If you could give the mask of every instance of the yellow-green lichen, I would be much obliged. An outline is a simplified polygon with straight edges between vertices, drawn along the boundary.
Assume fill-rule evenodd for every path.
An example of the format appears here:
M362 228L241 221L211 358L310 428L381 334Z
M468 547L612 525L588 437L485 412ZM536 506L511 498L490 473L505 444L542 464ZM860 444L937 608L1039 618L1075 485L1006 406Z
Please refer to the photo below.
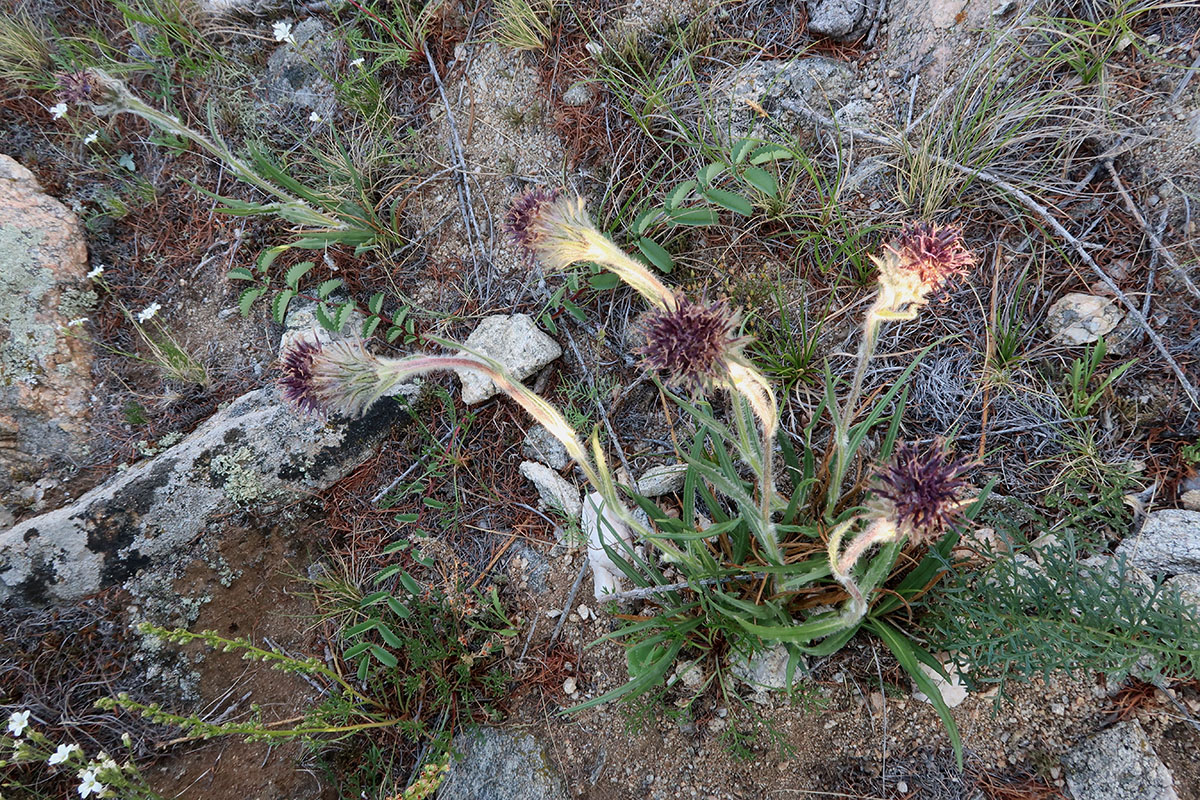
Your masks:
M224 453L213 458L210 465L210 471L216 477L225 479L222 488L225 495L237 505L246 506L264 498L267 493L260 474L252 465L255 458L254 452L249 447L241 447L232 454Z

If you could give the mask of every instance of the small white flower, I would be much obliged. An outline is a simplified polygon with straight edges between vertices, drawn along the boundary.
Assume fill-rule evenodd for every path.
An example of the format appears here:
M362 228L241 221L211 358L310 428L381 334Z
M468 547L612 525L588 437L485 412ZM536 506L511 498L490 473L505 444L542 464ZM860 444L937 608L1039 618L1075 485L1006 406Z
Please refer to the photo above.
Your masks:
M89 318L85 317L81 317L72 320L67 323L66 327L70 328L73 327L79 327L88 322Z
M364 57L357 57L350 62L350 67L362 67L364 63Z
M90 280L93 280L101 276L104 272L104 266L99 264L93 268L85 277Z
M24 711L14 712L10 715L8 722L8 730L11 735L15 737L21 737L24 731L27 727L31 712L27 710Z
M67 104L64 102L60 102L49 108L49 110L55 120L61 119L66 115L68 108Z
M70 744L60 744L55 751L49 758L47 764L54 765L63 763L69 760L74 753L82 754L82 750L78 745Z
M276 41L281 42L286 42L295 44L295 40L292 34L292 25L287 22L277 22L273 24L273 34Z
M309 114L308 120L313 123L318 123L322 122L322 118L315 110Z
M137 314L136 317L138 323L145 323L154 317L161 308L161 305L157 302L153 302L148 306Z
M77 791L81 798L86 798L93 794L99 796L103 792L107 790L107 786L97 780L95 769L86 769L77 773L80 781Z
M83 142L84 145L90 145L94 143L98 140L99 132L100 131L96 130L87 135L84 139Z

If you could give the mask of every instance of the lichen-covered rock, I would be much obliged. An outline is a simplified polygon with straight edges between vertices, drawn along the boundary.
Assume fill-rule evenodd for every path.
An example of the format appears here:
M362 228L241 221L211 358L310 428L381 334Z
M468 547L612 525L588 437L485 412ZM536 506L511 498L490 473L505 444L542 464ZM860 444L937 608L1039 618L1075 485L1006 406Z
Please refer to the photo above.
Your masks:
M567 800L570 796L560 775L537 740L532 735L487 727L458 735L453 742L453 750L463 756L451 762L449 772L436 795L441 800Z
M733 139L748 136L765 139L779 138L774 133L775 127L791 135L812 131L815 125L796 110L811 112L832 119L853 100L857 78L853 67L841 61L815 56L807 56L788 61L760 61L744 64L726 73L714 82L713 92L727 108L730 119L730 134ZM764 119L759 109L768 115Z
M522 450L523 455L528 459L539 461L556 471L560 471L566 467L570 460L566 447L541 424L536 424L529 431L523 443Z
M243 395L172 447L128 469L79 498L74 504L30 519L0 533L0 602L40 605L71 601L127 579L141 569L173 557L179 548L204 533L209 524L237 510L269 511L325 488L365 461L391 426L409 418L397 402L381 402L360 420L327 422L303 415L282 402L274 386Z
M1129 564L1151 575L1168 575L1180 573L1191 573L1200 574L1200 512L1180 509L1165 509L1151 512L1147 517L1140 532L1122 541L1115 551L1118 556L1125 555Z
M34 482L57 460L84 454L91 387L92 350L82 338L69 336L68 322L85 314L96 298L87 285L87 251L82 229L75 215L60 202L44 194L31 173L11 158L0 154L0 508L5 507L17 488Z
M552 338L537 328L532 318L524 314L496 315L484 318L463 344L468 349L501 363L516 380L524 380L562 355L561 348ZM499 390L490 380L476 371L457 371L462 387L462 400L467 405L477 404L497 394Z
M1124 315L1111 299L1079 293L1069 293L1055 302L1047 311L1046 324L1053 340L1068 345L1079 345L1091 343L1114 330Z
M568 517L578 519L583 508L580 490L573 484L545 465L535 461L523 461L519 468L520 473L531 481L538 493L541 504L545 507L562 511Z
M878 0L807 0L806 7L808 14L807 30L812 33L832 38L839 41L854 39L866 33L874 21L879 5Z
M330 36L324 23L314 16L293 25L291 32L292 41L280 43L268 59L266 74L262 78L267 100L281 110L301 111L306 114L316 114L319 119L332 119L337 109L336 90L327 77L342 56L343 45L338 37Z
M637 481L637 491L645 497L652 498L682 491L686 480L687 466L683 464L670 464L652 467L646 470Z
M787 677L789 661L792 656L783 644L776 643L770 647L751 654L736 652L730 658L730 670L733 675L758 693L751 698L762 704L770 701L765 693L769 690L782 690L788 688ZM807 670L807 664L803 657L797 656L793 677L793 685Z
M1076 800L1178 800L1172 776L1157 755L1139 723L1135 720L1120 723L1087 739L1064 757L1063 762L1071 795Z

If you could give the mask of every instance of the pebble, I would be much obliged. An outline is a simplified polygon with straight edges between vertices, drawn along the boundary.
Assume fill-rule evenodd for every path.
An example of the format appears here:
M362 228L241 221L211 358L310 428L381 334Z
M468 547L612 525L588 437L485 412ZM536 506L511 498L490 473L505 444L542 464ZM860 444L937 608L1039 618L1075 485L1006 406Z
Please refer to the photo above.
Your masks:
M577 680L573 677L569 677L563 681L563 692L568 695L573 695L577 693Z

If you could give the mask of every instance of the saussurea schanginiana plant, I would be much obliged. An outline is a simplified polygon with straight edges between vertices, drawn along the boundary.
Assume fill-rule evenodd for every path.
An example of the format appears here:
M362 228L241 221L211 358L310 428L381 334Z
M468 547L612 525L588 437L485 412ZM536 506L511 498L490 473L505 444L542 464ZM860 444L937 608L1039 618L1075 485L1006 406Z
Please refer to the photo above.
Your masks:
M660 385L690 417L697 430L689 453L679 453L689 466L679 519L668 518L655 504L630 492L655 527L654 544L670 539L685 557L669 559L686 580L670 582L651 559L639 558L631 548L608 554L640 588L629 594L652 600L660 613L614 634L635 640L628 653L631 682L581 707L645 690L661 681L698 626L724 628L735 646L782 642L790 650L789 681L801 654L823 655L837 650L864 624L881 637L938 708L958 749L959 742L947 707L919 663L944 668L882 617L931 585L956 538L953 528L965 505L958 495L966 462L951 459L941 446L923 449L901 445L892 464L877 471L874 501L862 506L863 488L845 481L868 432L886 428L877 458L886 463L895 445L905 397L900 388L917 361L860 416L862 385L884 321L913 319L933 294L974 262L956 230L920 223L909 227L877 260L880 292L864 319L862 341L849 391L840 399L835 381L827 379L825 399L797 444L779 433L775 393L743 351L747 339L737 335L737 315L722 303L700 304L668 289L649 271L598 231L584 213L581 199L536 190L517 202L507 220L517 239L547 267L559 269L578 262L591 262L617 275L652 305L640 354ZM704 398L717 388L730 391L733 431L718 419ZM776 492L771 457L778 443L793 487L790 499ZM910 570L899 561L904 545L937 550ZM833 430L829 456L824 456L816 430L823 412L829 412ZM842 609L815 613L810 609L836 603L841 592L846 599ZM712 526L699 530L697 495ZM749 468L754 480L748 487L734 458ZM758 420L760 437L750 435L750 418ZM887 594L874 592L890 580Z
M629 256L593 226L581 199L536 189L516 202L506 221L516 241L552 270L590 261L618 276L650 304L640 356L662 390L687 414L697 430L688 453L679 453L688 465L681 516L674 520L633 490L627 493L651 521L641 524L618 493L596 434L586 449L557 409L508 376L500 365L478 355L383 357L372 355L356 340L321 346L303 342L285 356L285 395L303 407L357 415L403 380L435 370L476 370L487 376L560 440L596 490L637 539L653 546L685 579L670 583L657 558L643 557L620 535L601 540L606 553L639 588L628 594L656 604L658 613L613 634L635 640L628 652L631 682L580 707L647 690L662 680L697 628L720 629L734 647L756 649L766 643L783 643L791 653L790 674L803 654L824 655L838 650L864 625L881 637L943 715L957 749L959 743L949 711L920 664L944 668L883 618L932 584L956 539L953 528L965 505L957 496L965 462L950 460L942 448L900 448L892 465L879 470L872 503L861 485L846 485L845 478L867 434L884 427L878 460L886 464L894 449L905 398L900 388L917 361L859 417L861 387L882 321L911 319L932 294L972 262L956 231L918 224L880 258L880 294L864 321L863 343L849 393L843 400L830 376L823 401L798 443L780 433L775 390L745 354L737 313L724 303L695 301L665 286L645 265ZM721 422L706 399L720 389L728 392L733 426ZM899 558L906 544L936 550L912 568ZM773 453L782 453L790 497L776 490ZM826 449L817 430L827 411L834 429ZM701 531L696 522L701 513L714 523Z

